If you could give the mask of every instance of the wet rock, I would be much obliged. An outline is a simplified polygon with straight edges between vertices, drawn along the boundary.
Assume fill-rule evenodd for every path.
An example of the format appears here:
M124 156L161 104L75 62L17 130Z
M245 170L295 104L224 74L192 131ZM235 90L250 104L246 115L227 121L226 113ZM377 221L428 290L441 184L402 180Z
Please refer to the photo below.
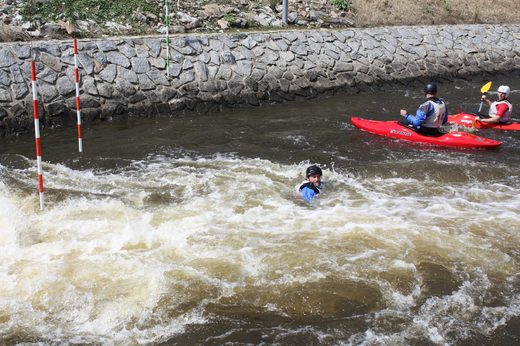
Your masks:
M8 114L7 110L2 107L0 107L0 121L4 119L4 118L8 116Z
M117 69L115 65L110 64L99 73L99 77L103 80L109 83L112 83L116 77Z
M13 52L7 47L6 47L2 49L0 47L0 68L4 67L8 67L16 63L17 63L17 58Z
M0 89L0 102L7 102L12 101L12 95L10 91L11 90L5 89Z
M114 51L111 51L106 54L108 63L111 63L127 68L131 66L129 59L127 58L122 54Z
M46 107L47 114L50 116L56 116L64 113L68 111L68 110L64 101L64 100L61 99L54 102L47 104Z

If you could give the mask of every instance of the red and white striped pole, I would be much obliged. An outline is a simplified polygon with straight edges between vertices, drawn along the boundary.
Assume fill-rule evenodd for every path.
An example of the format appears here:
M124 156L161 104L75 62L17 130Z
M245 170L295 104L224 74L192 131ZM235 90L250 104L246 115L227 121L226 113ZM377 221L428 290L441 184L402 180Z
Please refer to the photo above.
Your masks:
M36 153L37 159L38 181L38 186L40 202L40 210L43 210L44 206L44 195L43 180L42 159L40 141L39 111L38 100L36 86L36 72L35 61L32 59L31 66L32 92L33 94L33 107L34 121L35 135Z
M74 72L75 78L76 100L77 122L78 143L79 153L83 152L82 138L81 127L81 111L80 100L79 77L78 65L77 52L77 41L75 38L73 42L74 54Z

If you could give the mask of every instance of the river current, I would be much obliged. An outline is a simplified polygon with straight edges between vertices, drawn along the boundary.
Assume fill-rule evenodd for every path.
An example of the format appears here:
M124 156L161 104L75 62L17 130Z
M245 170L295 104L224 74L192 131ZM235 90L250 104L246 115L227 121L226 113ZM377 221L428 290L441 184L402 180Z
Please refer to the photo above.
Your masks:
M371 88L360 93L260 107L225 110L216 114L152 119L128 118L84 125L84 153L78 154L74 124L41 132L46 208L39 210L33 137L29 134L0 140L0 344L34 345L151 345L228 344L431 345L514 344L520 341L520 132L481 130L478 134L504 142L497 150L449 149L390 140L360 131L350 124L350 115L380 120L397 118L402 106L413 112L422 101L421 85L395 85ZM475 113L479 103L481 87L488 79L441 81L439 97L445 98L452 114L459 109ZM313 203L305 203L294 194L294 186L302 181L305 168L313 162L322 165L327 191ZM510 100L520 108L520 75L492 77L494 89L506 81L513 90Z

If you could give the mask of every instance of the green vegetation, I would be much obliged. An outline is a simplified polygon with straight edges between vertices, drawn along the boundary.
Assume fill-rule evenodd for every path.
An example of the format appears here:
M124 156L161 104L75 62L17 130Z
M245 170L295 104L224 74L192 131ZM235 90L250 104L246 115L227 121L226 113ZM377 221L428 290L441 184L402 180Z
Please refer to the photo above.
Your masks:
M236 15L228 13L228 14L225 15L223 19L227 22L228 22L230 26L234 26L236 24L237 20L237 19Z
M485 23L493 24L506 23L520 24L520 0L495 0L494 5L489 7L489 0L431 0L425 1L407 0L331 0L327 3L337 9L350 12L347 17L358 27L405 25L456 24ZM81 34L86 37L103 33L128 34L156 33L157 24L164 21L164 0L24 0L15 2L21 4L20 12L24 22L33 22L36 26L46 23L68 21L75 25L77 30L90 30ZM258 13L259 8L266 6L278 9L283 0L167 0L170 5L170 25L180 26L184 25L175 15L178 11L198 18L201 26L196 28L199 32L207 28L212 30L218 26L214 23L218 18L212 15L208 18L198 17L203 12L202 5L214 4L233 8L232 14L224 17L231 27L241 27L245 17L241 13ZM320 9L323 1L289 1L289 11L300 11L307 8ZM108 21L128 26L128 32L117 33L118 26L105 26ZM79 20L96 22L99 26L78 24ZM261 30L253 20L250 27ZM279 19L282 14L275 12Z
M331 0L331 4L338 9L346 11L348 11L352 10L352 4L350 0Z
M443 0L443 7L446 12L450 13L451 11L448 1L449 0Z
M138 26L145 23L139 23L133 15L134 11L138 10L151 13L160 18L162 7L156 3L139 0L112 0L108 1L92 0L50 0L45 2L41 2L34 0L30 0L21 8L21 13L25 20L35 21L39 20L52 21L69 21L73 23L79 20L85 20L90 19L100 23L109 21L113 21L122 24L130 24Z

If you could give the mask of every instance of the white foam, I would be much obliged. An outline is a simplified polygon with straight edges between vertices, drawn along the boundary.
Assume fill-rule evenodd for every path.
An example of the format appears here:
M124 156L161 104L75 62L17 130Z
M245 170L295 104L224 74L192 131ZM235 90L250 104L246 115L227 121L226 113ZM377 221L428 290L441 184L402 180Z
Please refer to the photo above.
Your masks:
M405 325L401 333L392 335L370 329L352 339L370 342L404 340L419 329L421 335L438 344L451 341L443 329L457 320L462 329L485 326L489 332L519 312L515 286L508 287L510 306L489 307L475 299L496 289L484 279L461 278L465 286L449 296L429 298L417 312L421 299L422 279L415 266L423 261L438 263L455 275L461 271L472 277L513 277L517 266L510 249L520 246L519 186L485 181L467 184L456 181L440 188L414 176L359 176L323 167L328 190L310 205L294 197L293 186L300 181L308 162L285 165L262 160L220 155L202 158L173 155L153 155L148 158L114 170L75 170L60 164L46 164L47 205L43 212L38 211L34 191L28 192L26 185L33 175L29 170L3 170L16 183L8 188L0 182L0 315L8 317L1 330L9 332L23 327L43 340L53 338L65 342L117 344L159 342L184 331L187 324L206 323L205 306L256 286L272 299L261 304L269 311L287 315L287 311L277 301L277 288L326 282L332 279L362 283L382 293L381 304L397 314L413 315L418 325ZM404 290L385 273L397 273L408 282ZM191 307L176 313L175 307ZM461 264L463 268L449 267L453 263Z

